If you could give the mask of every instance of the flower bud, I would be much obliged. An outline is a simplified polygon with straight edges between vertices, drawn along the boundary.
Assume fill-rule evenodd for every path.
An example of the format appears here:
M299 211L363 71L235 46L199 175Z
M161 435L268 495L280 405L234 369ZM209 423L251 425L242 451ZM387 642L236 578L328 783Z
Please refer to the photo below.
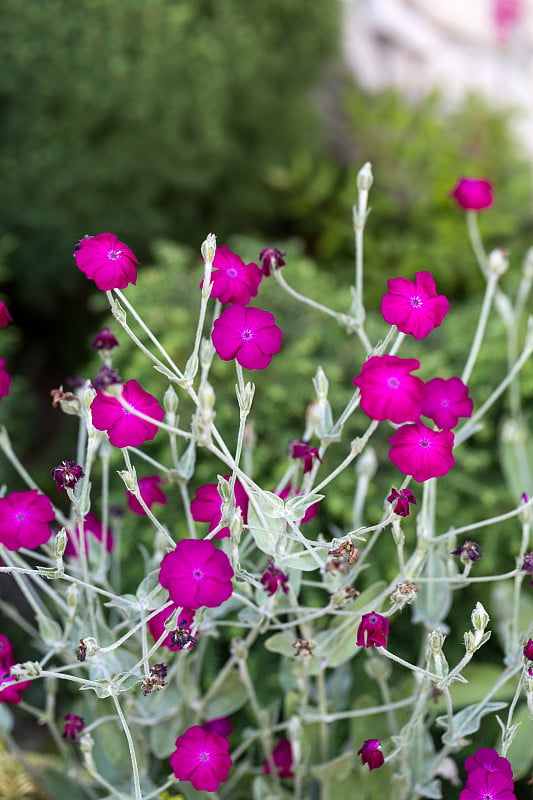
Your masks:
M67 534L65 529L63 526L56 535L54 541L54 554L56 559L61 559L65 551L67 542Z
M366 162L363 166L359 171L357 177L357 187L358 191L364 191L368 192L373 185L373 181L372 166L370 162Z
M487 269L488 274L493 274L497 276L503 275L507 270L509 266L509 251L501 249L494 249L488 254Z
M203 260L207 263L212 264L215 256L216 250L216 237L214 233L209 233L204 241L201 246L201 253Z
M174 424L179 403L179 399L173 387L169 386L165 392L163 399L163 405L168 418L169 424ZM170 420L172 417L172 423Z
M117 471L117 473L124 483L127 490L128 491L134 494L138 492L138 484L135 467L134 469L133 465L130 470L123 470Z
M481 603L477 602L471 616L471 620L475 631L479 631L484 632L487 625L490 619L488 614Z

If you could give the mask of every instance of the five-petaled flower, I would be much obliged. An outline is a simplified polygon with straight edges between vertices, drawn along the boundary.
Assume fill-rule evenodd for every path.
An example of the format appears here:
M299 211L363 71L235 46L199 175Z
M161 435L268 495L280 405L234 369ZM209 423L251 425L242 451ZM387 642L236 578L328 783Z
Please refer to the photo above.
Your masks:
M404 474L411 475L415 480L422 482L431 478L445 476L456 462L453 455L454 435L449 431L434 431L419 421L413 424L403 425L388 440L391 445L389 457L393 464Z
M51 530L49 524L56 516L49 499L44 495L39 493L36 489L26 491L14 492L0 499L0 543L4 545L10 550L17 550L22 547L32 549L48 541L51 535Z
M273 750L271 755L271 759L275 767L278 777L283 778L293 778L294 774L292 769L294 760L290 739L283 738L278 741ZM262 771L266 774L270 774L271 770L268 760L265 760Z
M209 531L213 530L219 525L222 515L222 499L218 491L218 484L206 484L195 489L195 496L191 502L190 508L193 519L199 522L210 522ZM241 511L243 522L247 524L247 518L249 502L248 496L244 488L240 482L236 479L234 487L235 504ZM230 536L230 530L227 526L222 528L215 534L213 538L225 538ZM224 476L225 480L229 481L229 476Z
M139 262L130 248L118 240L116 235L109 233L102 233L97 235L84 237L74 248L74 258L79 269L90 279L94 280L98 289L103 291L126 288L130 283L135 285L137 277L137 270L136 266Z
M471 417L473 410L473 401L468 395L468 386L458 377L444 379L437 377L425 383L422 401L422 414L433 420L439 428L448 430L456 426L459 418Z
M202 606L217 607L231 596L234 573L226 554L216 548L211 540L182 539L177 544L176 548L165 556L161 564L159 579L160 584L168 590L170 597L176 606L198 609Z
M85 474L83 468L72 461L64 460L61 464L55 467L51 471L51 475L59 492L61 493L65 491L65 489L73 489L79 481Z
M416 272L415 281L400 277L390 279L387 283L388 292L382 297L381 311L386 322L397 327L402 333L410 334L417 339L423 339L435 328L439 327L449 310L450 306L448 299L443 295L437 294L435 281L430 273L426 271Z
M362 615L357 633L356 646L368 648L372 646L381 647L387 645L387 637L389 633L390 624L387 618L375 612L372 612Z
M369 770L377 769L383 765L384 761L384 757L381 748L381 744L379 739L370 739L364 741L360 749L358 750L357 755L361 755L361 764L368 764Z
M420 416L424 385L421 379L409 374L420 367L420 362L416 359L410 359L387 355L371 357L364 363L360 372L352 381L360 390L360 402L362 410L372 419L380 421L389 420L395 423L400 423L417 420Z
M410 514L409 504L416 504L417 502L414 493L409 489L405 488L398 491L393 487L390 494L387 498L387 502L395 504L393 510L394 514L405 517Z
M272 558L269 560L267 568L261 577L260 582L266 593L272 596L281 588L284 593L287 594L289 590L289 575L285 573L280 569L276 567Z
M276 326L274 315L261 309L253 307L245 307L241 305L232 305L225 309L219 318L215 320L212 335L212 342L217 353L222 360L226 361L234 359L243 367L253 370L266 368L270 363L274 354L278 353L281 347L283 336L282 331Z
M0 358L0 400L4 397L8 396L9 394L12 380L11 376L5 367L6 363L5 359Z
M244 306L249 302L251 298L256 296L262 277L262 272L255 263L246 264L239 256L231 251L225 244L216 248L211 276L212 286L210 296L218 299L224 304L232 303Z
M78 742L78 734L82 732L85 726L83 717L74 714L69 712L64 717L65 720L64 729L61 735L63 739L69 738L74 742Z
M459 800L516 800L516 796L514 793L514 784L512 779L499 771L489 771L483 768L478 768L469 773L465 787L460 793Z
M490 772L499 772L505 776L511 778L513 777L512 767L507 758L500 756L497 751L491 748L479 748L476 753L466 758L464 764L465 770L470 773L477 769L484 769Z
M147 507L151 510L152 506L157 503L164 505L167 503L168 499L160 487L165 481L160 475L151 475L138 479L138 486L141 497ZM125 490L128 508L134 513L140 515L146 515L146 512L134 494Z
M298 440L292 440L289 444L289 451L290 455L293 459L297 459L301 458L303 461L303 473L306 474L312 469L314 459L322 463L318 448L314 447L311 447L309 441L302 439Z
M454 198L458 205L463 209L469 211L478 211L483 210L489 207L493 204L493 186L488 180L463 177L458 182L454 189L450 192L450 196Z
M170 764L175 776L179 780L189 781L197 791L216 792L221 784L227 780L232 764L232 760L229 754L230 745L228 739L213 731L209 731L200 726L193 726L184 732L175 742L176 749L170 757Z
M110 443L114 446L119 447L138 446L154 438L158 430L157 425L141 418L135 412L139 412L159 422L164 419L164 411L155 397L144 390L135 379L126 382L122 388L120 400L99 390L91 405L92 421L95 428L102 431L107 431Z

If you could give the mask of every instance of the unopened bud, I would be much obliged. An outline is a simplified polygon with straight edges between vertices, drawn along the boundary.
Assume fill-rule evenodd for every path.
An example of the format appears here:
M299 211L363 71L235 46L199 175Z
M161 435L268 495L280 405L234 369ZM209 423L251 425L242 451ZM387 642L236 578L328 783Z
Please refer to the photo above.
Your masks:
M509 251L501 249L494 249L488 254L487 269L488 273L500 276L506 272L509 266Z
M177 410L179 405L179 399L177 394L172 386L169 386L166 391L163 398L163 402L164 408L168 418L169 424L174 424L175 419ZM172 421L169 420L172 418Z
M490 619L488 614L481 603L477 602L471 616L471 620L475 631L484 632L487 625Z
M366 162L363 166L359 171L357 177L357 187L358 191L364 191L368 192L373 184L373 180L372 167L370 162Z
M313 379L313 384L318 400L326 401L328 397L329 386L329 382L322 367L319 366Z
M136 471L133 465L130 470L123 470L117 471L117 473L121 479L122 479L127 490L128 491L135 494L138 490L138 484L137 480Z
M204 241L201 246L201 253L203 260L207 263L212 264L215 256L216 250L216 237L214 233L209 233Z
M67 534L65 529L63 526L58 532L55 537L54 542L54 554L56 559L61 559L65 551L67 542Z

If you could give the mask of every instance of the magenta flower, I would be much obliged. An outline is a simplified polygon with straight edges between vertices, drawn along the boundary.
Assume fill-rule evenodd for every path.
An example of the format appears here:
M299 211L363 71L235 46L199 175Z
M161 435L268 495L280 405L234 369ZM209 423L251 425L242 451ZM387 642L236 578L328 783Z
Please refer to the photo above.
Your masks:
M157 475L142 477L138 481L139 490L142 498L150 510L155 503L164 505L169 501L167 497L161 489L160 485L165 483L164 479ZM135 496L132 492L126 491L127 505L132 512L139 515L146 515L145 511Z
M259 259L261 263L261 272L266 278L274 272L285 265L285 253L276 248L265 248L260 252Z
M213 530L219 525L222 515L222 500L218 492L218 484L207 484L199 487L195 491L195 496L191 502L190 508L193 519L198 522L210 522L209 531ZM248 496L244 488L240 482L236 479L234 488L235 500L235 504L241 511L244 524L247 524L247 518L249 502ZM212 538L225 538L230 536L230 531L229 527L224 527ZM224 476L225 480L229 480L229 476Z
M468 211L478 211L483 210L489 207L493 204L493 186L489 181L482 179L466 178L462 177L449 195L455 199L459 207Z
M412 491L408 489L402 489L398 492L395 488L392 488L391 493L387 498L387 502L391 503L395 503L393 511L396 515L405 517L410 514L409 504L417 504L416 498Z
M225 309L215 322L212 334L212 341L216 351L221 359L227 361L235 358L241 366L251 370L266 368L270 363L273 355L280 350L283 337L281 330L276 326L273 314L258 308L234 305Z
M516 800L513 780L500 772L487 771L486 769L480 768L471 772L468 776L465 788L460 793L459 800Z
M492 16L498 38L501 42L505 42L510 39L514 31L519 24L526 10L526 6L523 0L492 0Z
M509 761L505 757L501 757L496 750L489 748L479 748L476 753L466 758L464 764L465 770L470 773L478 769L483 769L489 772L498 772L507 777L512 778L513 774L512 767Z
M310 446L309 441L302 439L299 440L292 440L289 444L289 451L290 455L293 459L297 459L301 458L303 461L303 473L305 474L312 470L313 460L316 459L321 463L322 463L318 448Z
M165 623L170 616L175 612L177 606L172 606L167 608L163 608L159 613L150 619L147 624L150 633L155 642L158 641L165 631ZM182 608L177 620L177 629L188 629L190 635L190 628L194 620L195 610L190 608ZM172 632L168 631L168 634L160 646L166 647L171 650L178 650L183 649L178 642L173 643L172 638Z
M90 346L93 349L100 351L111 351L119 345L119 342L109 328L110 327L105 327L96 336L93 340Z
M176 779L189 781L196 791L216 792L221 783L227 780L232 764L232 760L229 754L230 745L228 739L214 732L205 730L202 726L193 726L175 740L176 749L170 757L170 763Z
M260 582L266 593L272 596L281 588L284 593L287 594L289 590L288 581L289 583L289 575L288 575L278 568L276 568L273 559L269 559L267 568L261 577Z
M85 725L83 717L74 714L69 712L64 716L65 722L64 729L61 735L63 739L69 738L74 742L78 742L77 734L83 731Z
M214 732L221 736L228 737L230 736L233 730L233 725L231 721L228 717L221 717L209 720L203 723L202 727L209 732Z
M4 327L8 325L12 320L10 313L6 305L3 301L0 301L0 327Z
M524 647L523 652L524 658L525 658L530 661L533 661L533 639L529 638L525 646Z
M11 383L12 379L11 376L5 368L6 363L5 359L0 358L0 402L3 397L8 396L10 391Z
M416 359L409 359L388 355L371 357L364 363L360 373L352 381L360 390L361 398L360 402L362 410L371 418L378 421L389 420L395 423L400 423L418 419L420 415L424 384L422 380L409 374L420 367L420 362Z
M82 467L71 461L63 460L59 466L55 467L51 470L51 475L56 484L57 489L61 493L68 488L73 489L79 481L85 474Z
M21 703L22 693L30 687L32 681L19 681L14 677L10 676L9 673L4 673L4 675L0 675L0 703L5 702L15 704Z
M386 645L390 627L389 619L375 612L363 614L357 632L356 646L368 648L372 646L380 647Z
M91 534L96 540L101 542L105 539L106 551L111 553L115 545L112 533L108 527L105 533L101 522L93 512L89 512L84 518L83 529L86 553L88 550L88 545L89 541L88 534ZM74 531L69 531L67 543L65 551L65 556L71 556L78 557L80 550L80 531L78 525Z
M381 744L379 739L372 739L368 740L365 740L362 746L357 753L357 755L361 755L361 764L368 764L370 770L376 769L382 766L384 762L384 757L381 748Z
M388 292L382 297L381 311L386 322L397 327L402 333L410 334L417 339L423 339L435 328L440 326L449 310L450 305L448 299L443 295L437 295L435 282L429 271L416 272L415 281L400 277L391 279L387 281Z
M216 548L210 540L182 539L178 543L174 551L167 554L162 561L159 578L160 584L169 591L170 597L176 606L198 609L202 606L217 607L231 596L234 573L226 554Z
M305 524L318 515L319 511L319 502L317 502L308 507L299 524L301 525ZM279 497L284 500L301 494L300 490L296 489L293 485L289 483L282 490L277 493Z
M433 420L439 428L448 430L456 426L460 417L464 418L471 417L473 410L473 402L468 395L468 388L459 377L453 377L447 380L437 377L425 383L422 401L422 414Z
M11 667L16 663L13 654L13 648L8 638L4 635L0 633L0 675L8 673Z
M450 431L434 431L419 422L401 426L388 440L392 446L389 452L389 457L393 464L404 474L411 475L415 480L422 482L431 478L444 476L456 464L453 456L454 436Z
M282 738L276 744L272 752L272 760L276 768L276 772L280 778L291 778L295 776L292 770L294 760L290 740L286 738ZM263 766L263 772L270 775L270 765L266 759Z
M86 236L75 246L74 253L76 264L86 277L95 281L97 287L103 291L126 288L130 283L136 284L137 272L136 266L139 262L134 254L128 246L118 240L114 234L108 233L102 233L95 236Z
M51 535L51 530L49 524L55 517L55 513L48 498L34 489L26 491L14 492L0 499L0 543L5 545L9 550L17 550L21 548L33 549L48 541Z
M107 431L110 443L117 447L139 446L145 442L153 440L158 430L156 425L137 416L134 412L126 409L117 398L98 391L91 405L92 418L93 424L98 430ZM126 382L122 388L122 400L135 410L158 421L162 421L164 417L164 411L155 397L143 390L137 381L132 379Z
M210 296L217 298L224 304L232 303L244 306L249 302L251 298L256 296L262 277L261 271L255 263L245 264L241 258L230 250L225 244L217 248L213 262L214 269L211 274L211 279L213 284Z

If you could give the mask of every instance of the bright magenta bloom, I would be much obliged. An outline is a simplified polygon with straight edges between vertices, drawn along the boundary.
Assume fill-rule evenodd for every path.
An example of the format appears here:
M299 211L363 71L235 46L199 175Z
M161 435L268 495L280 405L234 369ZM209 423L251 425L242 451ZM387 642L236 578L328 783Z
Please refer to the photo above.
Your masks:
M13 654L13 648L8 638L4 635L0 633L0 675L7 673L9 673L10 668L16 663Z
M6 363L5 359L0 358L0 400L4 397L9 395L11 383L12 379L11 376L5 368Z
M226 554L216 548L210 540L182 539L178 543L174 551L167 554L162 561L159 578L160 584L169 591L170 597L176 606L198 609L202 606L217 607L231 596L234 573Z
M447 380L437 377L425 383L422 401L422 414L432 419L439 428L448 430L456 426L460 417L471 417L473 410L473 402L468 395L468 388L459 377L453 377Z
M197 791L215 792L220 784L227 780L232 764L232 760L229 754L230 745L226 738L201 726L193 726L176 740L176 749L170 757L170 764L177 779L189 781Z
M98 391L91 405L92 418L93 424L98 430L107 431L110 443L117 447L138 446L154 438L158 429L156 425L144 420L125 408L117 398ZM155 397L143 390L137 381L132 379L126 382L122 388L122 399L136 410L158 421L162 421L164 417L164 411Z
M138 481L139 490L142 498L150 510L155 503L165 505L169 500L159 486L166 482L158 474L141 478ZM146 513L136 497L131 492L126 491L127 504L130 510L139 515L146 515Z
M291 778L295 776L292 770L294 760L290 740L286 738L282 738L276 744L272 752L272 759L276 768L277 773L280 778ZM270 767L268 761L264 761L263 770L264 774L270 774Z
M190 507L192 516L195 521L202 522L210 522L209 531L213 530L217 527L221 520L222 512L222 500L218 492L218 484L206 484L196 489L195 494ZM241 509L243 522L247 524L247 518L249 502L248 496L244 488L240 482L236 479L234 490L236 507ZM230 536L230 531L229 527L224 527L212 538L225 538ZM224 476L226 480L229 480L229 476Z
M99 290L124 289L131 283L136 284L137 272L136 266L139 262L134 254L128 246L118 240L114 234L108 233L102 233L95 236L86 236L77 244L74 250L74 255L77 266L88 278L94 280Z
M465 788L460 793L459 800L517 800L514 791L514 784L512 779L501 772L494 772L481 768L471 772L468 776Z
M379 739L372 739L368 740L365 740L362 746L356 754L360 755L362 764L368 764L370 770L371 770L381 767L384 762L384 757L381 748L381 744Z
M0 327L7 326L12 320L10 313L6 305L3 301L0 301Z
M415 480L422 482L431 478L444 476L454 466L455 460L453 456L454 436L450 431L433 431L419 421L415 423L401 426L388 440L392 446L389 452L389 457L393 464L404 474L411 475Z
M32 681L18 681L7 673L0 675L0 703L4 702L16 704L20 703L22 698L22 693L30 687Z
M530 661L533 661L533 639L529 638L527 642L523 649L523 654L526 659Z
M165 630L165 622L175 611L178 606L170 606L172 607L162 609L159 613L150 619L147 624L151 635L155 642L159 640ZM195 610L190 608L183 608L177 619L177 628L190 628L194 620ZM163 641L161 645L171 650L178 650L182 649L177 643L172 645L172 633L170 630L167 637Z
M4 544L9 550L17 550L21 548L33 549L48 541L51 535L49 523L56 517L49 498L35 490L14 492L0 499L0 543Z
M393 510L395 514L404 517L410 514L409 504L417 504L416 498L412 491L408 489L402 489L398 492L395 488L392 488L391 493L387 498L387 502L391 503L395 503Z
M454 198L459 206L465 210L479 211L490 207L493 203L493 185L488 181L483 179L465 178L461 178L454 189L450 192L450 196Z
M261 271L255 263L245 264L241 258L230 250L225 244L216 248L213 264L214 269L211 274L211 279L213 283L210 296L217 298L224 304L233 303L244 306L249 302L251 298L256 296L262 277Z
M389 619L375 612L363 614L360 622L357 633L356 645L367 648L373 646L379 647L387 645L387 637L389 633L390 626Z
M435 328L440 326L450 307L448 299L443 295L437 295L435 282L429 271L416 272L415 281L400 277L391 279L387 281L388 292L382 297L381 311L386 322L397 327L402 333L410 334L417 339L423 339Z
M78 742L77 734L82 732L85 726L84 718L69 712L64 716L65 722L64 729L61 735L63 739L69 738L74 742Z
M489 772L498 772L507 777L512 778L513 774L512 767L509 761L504 757L499 756L498 752L491 748L479 748L476 753L466 758L464 764L465 770L470 773L477 769L483 769Z
M89 541L88 534L91 534L97 540L101 542L104 540L104 529L102 523L93 512L89 512L84 519L83 528L86 553ZM67 556L79 556L80 540L80 532L78 526L74 532L69 530L67 543L64 554ZM114 542L111 530L108 528L105 538L107 552L112 552L114 546Z
M408 374L421 366L417 359L409 359L388 355L370 357L364 364L360 372L352 381L360 390L361 398L360 402L362 410L372 419L381 421L389 420L395 423L400 423L418 419L420 415L424 384L421 379Z
M275 325L275 319L273 314L258 308L234 305L225 309L215 322L212 334L212 341L216 351L221 359L227 361L235 358L240 365L248 369L265 369L270 363L273 355L280 350L283 337L282 331Z

